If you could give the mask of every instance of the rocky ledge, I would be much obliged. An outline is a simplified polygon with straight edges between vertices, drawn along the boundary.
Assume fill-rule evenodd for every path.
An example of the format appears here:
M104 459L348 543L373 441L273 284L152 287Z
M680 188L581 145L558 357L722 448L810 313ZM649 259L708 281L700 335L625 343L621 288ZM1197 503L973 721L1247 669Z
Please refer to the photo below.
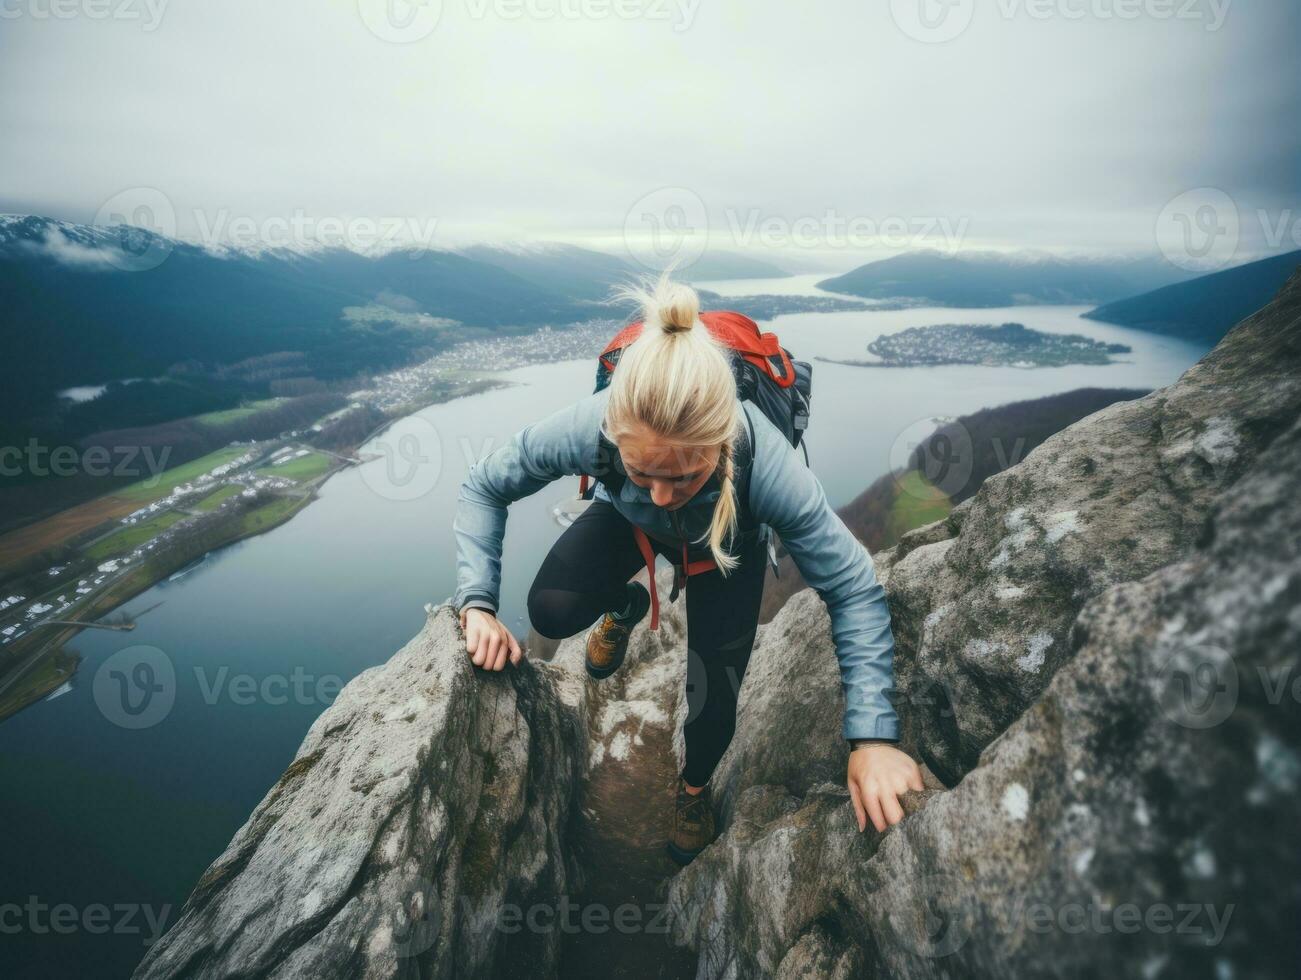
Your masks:
M518 911L593 887L592 841L619 840L612 853L642 859L602 865L606 877L659 878L667 931L637 948L642 975L679 976L663 964L688 962L699 977L1294 976L1301 895L1301 854L1292 840L1301 801L1301 611L1301 272L1270 306L1240 325L1172 387L1103 410L1053 437L939 523L914 532L876 560L893 608L904 746L925 763L928 791L909 797L905 821L883 834L857 831L846 788L838 676L825 609L813 591L799 592L760 633L742 691L737 734L713 781L722 835L685 870L653 867L686 710L681 603L667 609L659 635L637 628L624 669L600 685L583 675L581 637L563 643L554 659L488 675L469 665L452 611L435 607L423 631L387 664L358 676L311 729L295 761L197 886L181 918L140 967L137 977L472 977L560 974L575 958L558 929L518 929Z

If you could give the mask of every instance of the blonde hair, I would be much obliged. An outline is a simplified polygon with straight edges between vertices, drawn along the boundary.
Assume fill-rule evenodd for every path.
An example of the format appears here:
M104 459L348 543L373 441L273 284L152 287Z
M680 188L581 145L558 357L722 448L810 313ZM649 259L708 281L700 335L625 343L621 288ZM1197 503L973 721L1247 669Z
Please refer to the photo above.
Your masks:
M668 268L654 281L647 275L638 284L614 286L614 299L634 301L641 309L643 325L637 340L624 350L611 379L603 432L616 445L639 423L675 447L702 449L719 448L720 491L708 531L695 541L703 543L707 534L709 551L723 576L739 565L739 559L725 551L723 541L736 533L738 506L734 482L733 450L742 420L729 352L699 319L700 299L694 288L671 280Z

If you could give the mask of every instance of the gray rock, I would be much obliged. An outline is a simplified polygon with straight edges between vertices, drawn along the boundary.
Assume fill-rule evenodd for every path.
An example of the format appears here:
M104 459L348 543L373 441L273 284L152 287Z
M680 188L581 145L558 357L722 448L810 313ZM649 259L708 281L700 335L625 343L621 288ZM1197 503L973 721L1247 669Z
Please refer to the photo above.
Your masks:
M906 820L882 834L858 831L846 786L839 678L824 604L806 589L760 630L740 698L737 732L711 783L723 833L683 871L657 866L672 778L681 761L686 655L681 603L662 609L660 634L637 627L624 669L599 685L585 678L582 635L561 643L554 658L492 675L470 665L451 609L434 608L424 630L386 665L361 674L311 729L295 761L196 888L178 923L150 953L138 977L416 977L598 975L680 976L684 950L701 980L718 977L1294 976L1301 859L1292 839L1301 801L1301 556L1301 424L1301 272L1270 307L1245 322L1171 388L1111 406L1053 437L938 523L914 532L876 561L893 609L904 746L923 761L927 790L905 798ZM668 937L584 939L585 957L554 930L499 930L497 913L580 893L610 901L631 890L641 902L662 891L670 912Z
M1222 343L1173 385L1138 400L1114 404L1048 439L1019 465L992 477L945 521L906 535L897 548L878 557L878 567L889 594L899 655L895 666L907 742L946 784L952 785L974 766L982 750L1037 699L1058 669L1073 656L1068 635L1083 605L1117 583L1137 580L1192 553L1215 501L1247 472L1301 411L1301 294L1301 281L1296 276L1274 304L1236 327Z
M572 692L548 665L528 663L497 673L476 670L467 657L457 618L447 605L433 609L423 630L388 662L356 677L311 728L293 763L198 884L180 918L139 967L136 977L485 977L512 967L550 971L560 950L558 932L497 929L499 910L522 909L564 893L571 877L563 835L582 771L583 734Z
M905 800L908 818L884 834L858 833L844 782L845 750L834 738L838 709L829 706L825 613L808 592L795 597L763 631L751 667L757 688L743 690L737 736L717 773L728 829L671 884L676 936L700 952L699 977L776 977L792 969L853 969L866 976L1295 976L1295 924L1301 911L1301 861L1292 839L1301 801L1301 684L1296 684L1301 641L1301 513L1295 505L1301 470L1301 272L1270 307L1243 323L1174 386L1134 402L1113 405L1057 435L936 525L918 530L876 560L893 608L905 744L944 780ZM809 786L805 768L828 782ZM804 683L815 703L798 704Z
M1085 606L1069 639L1074 655L1031 709L987 748L977 769L886 838L858 875L844 876L844 900L869 928L886 974L899 977L1085 975L1152 977L1296 975L1296 916L1301 907L1301 855L1290 832L1301 810L1301 707L1294 689L1301 646L1301 517L1294 500L1301 483L1301 425L1296 425L1220 502L1203 546L1187 559L1136 582L1115 586Z

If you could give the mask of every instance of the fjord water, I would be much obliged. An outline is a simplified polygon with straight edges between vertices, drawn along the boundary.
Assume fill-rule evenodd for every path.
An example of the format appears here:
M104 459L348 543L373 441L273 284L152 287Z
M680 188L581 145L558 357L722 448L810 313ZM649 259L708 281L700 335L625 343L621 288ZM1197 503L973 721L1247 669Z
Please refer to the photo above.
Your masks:
M154 606L132 635L86 630L69 645L84 658L71 689L0 724L0 785L4 786L5 832L0 838L0 905L19 905L22 929L0 938L0 976L124 976L141 957L153 923L173 924L190 889L289 763L308 728L344 681L385 660L421 627L424 603L443 601L455 589L455 549L451 526L457 491L471 460L500 445L521 427L591 391L594 361L572 361L507 371L510 387L431 407L397 423L366 448L380 458L330 478L316 501L281 528L216 553L190 572L146 592L125 606L128 613ZM1148 388L1169 384L1205 351L1178 341L1080 319L1081 307L1021 307L999 310L924 309L782 316L768 325L790 350L814 363L814 411L808 441L811 462L834 506L844 504L901 459L933 419L1086 386ZM1116 364L1029 370L964 366L894 369L861 368L815 361L813 357L863 358L868 340L906 327L942 323L1003 323L1009 320L1052 333L1077 333L1134 348ZM510 508L503 565L502 617L521 639L528 634L523 600L540 560L560 532L549 509L578 488L574 477L555 483ZM780 280L697 284L725 295L813 291L811 276ZM65 904L76 910L72 928L54 930L43 907ZM148 679L151 704L137 696L123 707L122 686ZM108 929L85 912L96 905L109 907Z

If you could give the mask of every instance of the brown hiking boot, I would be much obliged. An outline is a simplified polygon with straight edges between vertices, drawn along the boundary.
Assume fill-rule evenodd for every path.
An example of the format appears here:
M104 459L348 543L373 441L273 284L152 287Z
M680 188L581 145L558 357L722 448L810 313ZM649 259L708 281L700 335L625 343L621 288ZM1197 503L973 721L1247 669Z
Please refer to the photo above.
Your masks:
M633 628L644 616L650 605L649 592L639 584L629 586L631 610L625 619L608 612L602 618L600 622L589 631L586 641L586 670L593 679L601 679L610 675L620 667L626 654L628 641Z
M705 785L700 793L693 795L686 791L684 779L679 775L677 783L675 809L671 833L667 843L667 849L671 857L679 864L686 865L717 836L709 783Z

